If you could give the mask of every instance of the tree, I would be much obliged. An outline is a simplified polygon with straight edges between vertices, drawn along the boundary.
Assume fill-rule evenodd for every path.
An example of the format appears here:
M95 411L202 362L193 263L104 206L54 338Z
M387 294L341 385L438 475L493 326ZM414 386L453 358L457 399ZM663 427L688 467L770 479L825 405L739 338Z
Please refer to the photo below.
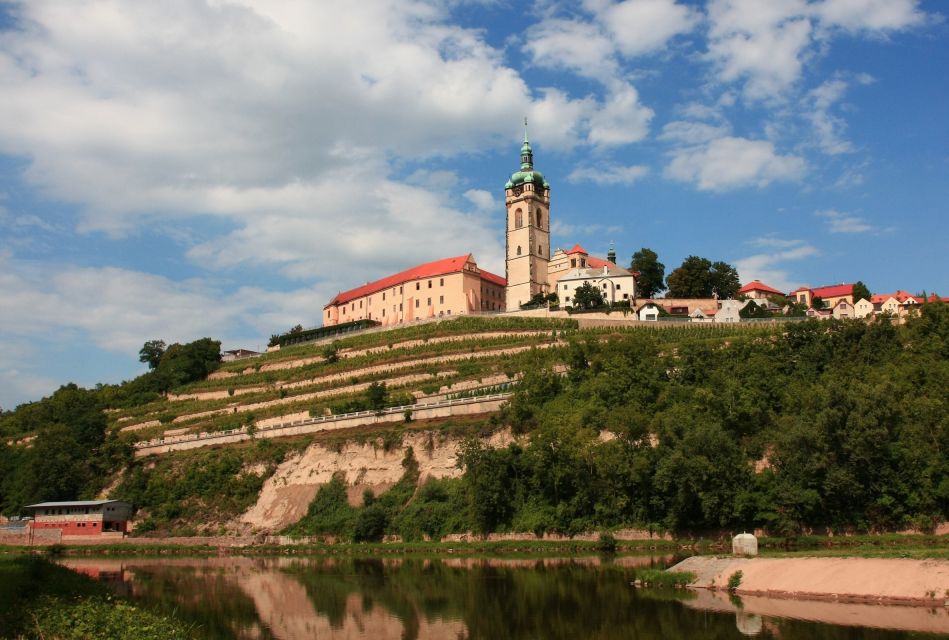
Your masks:
M659 262L656 252L644 247L632 255L631 270L641 273L637 281L637 292L639 297L652 298L664 289L665 264Z
M385 383L374 382L366 388L366 398L370 408L377 411L385 408L387 397L387 389Z
M675 298L708 298L712 296L713 290L711 275L712 263L707 259L696 256L689 256L667 277L668 297Z
M158 366L151 375L156 377L158 390L162 391L191 382L203 379L217 368L220 362L220 342L209 338L203 338L184 345L176 343L169 346L163 355Z
M741 286L737 270L729 264L722 261L718 261L712 264L710 276L712 288L712 293L720 299L727 299L734 298L738 293Z
M576 289L573 300L573 306L586 309L602 306L604 302L602 293L600 289L587 282Z
M148 364L149 369L156 369L158 366L162 357L165 352L166 344L164 340L158 339L146 341L139 353L139 361Z
M741 318L768 318L772 317L771 313L763 306L758 305L756 302L750 302L738 312Z
M857 281L853 286L853 302L855 303L862 299L870 300L872 296L870 291L866 285L861 281Z

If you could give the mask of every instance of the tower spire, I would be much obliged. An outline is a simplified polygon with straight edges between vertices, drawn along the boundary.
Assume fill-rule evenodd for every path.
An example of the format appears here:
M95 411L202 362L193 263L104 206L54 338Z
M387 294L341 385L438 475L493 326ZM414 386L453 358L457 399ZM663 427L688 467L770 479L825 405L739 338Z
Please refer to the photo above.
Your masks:
M533 171L533 158L532 149L529 142L527 125L528 121L525 115L524 122L524 141L521 148L521 171Z

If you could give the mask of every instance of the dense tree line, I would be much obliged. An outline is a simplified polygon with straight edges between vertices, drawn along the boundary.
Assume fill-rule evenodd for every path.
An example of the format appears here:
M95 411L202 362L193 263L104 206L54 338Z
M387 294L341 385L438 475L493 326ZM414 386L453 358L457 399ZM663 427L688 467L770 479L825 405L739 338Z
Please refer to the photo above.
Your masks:
M0 414L0 437L15 438L28 434L36 437L29 447L0 445L0 511L16 515L24 505L49 500L91 499L101 490L109 475L126 463L131 455L131 442L115 433L107 433L106 409L133 406L151 401L173 387L203 378L218 366L220 359L220 343L207 337L187 344L173 344L165 350L163 341L148 341L140 354L151 370L133 380L117 385L99 385L93 389L85 389L71 383L63 386L48 398L19 406L16 410Z
M916 526L927 528L949 517L949 423L946 419L949 382L949 307L938 304L924 306L922 316L899 329L888 323L810 321L789 326L786 333L770 339L685 340L672 352L663 352L647 332L600 341L575 342L568 377L530 369L507 410L506 421L531 434L527 443L496 451L472 440L463 453L464 483L472 526L483 532L508 529L570 532L622 525L653 526L676 531L763 526L780 535L812 528L879 530ZM603 431L618 437L604 442Z

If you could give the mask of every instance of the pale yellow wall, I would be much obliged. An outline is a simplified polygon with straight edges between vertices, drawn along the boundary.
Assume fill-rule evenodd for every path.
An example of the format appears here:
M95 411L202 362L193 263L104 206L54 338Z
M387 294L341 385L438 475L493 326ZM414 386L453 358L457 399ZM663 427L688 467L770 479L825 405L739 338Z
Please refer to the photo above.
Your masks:
M344 305L332 306L324 310L323 322L325 326L365 319L375 320L387 325L434 317L478 313L484 310L500 310L504 300L504 288L482 279L475 263L468 262L464 271L445 275L408 280L399 285L349 301Z
M586 256L579 254L567 255L563 249L558 249L554 251L548 264L548 290L553 291L558 280L571 269L578 268L587 268Z
M537 192L532 184L524 184L522 193L516 193L515 189L506 189L507 224L506 229L506 275L507 285L505 297L506 310L515 310L537 293L548 291L548 265L550 258L550 241L549 192Z

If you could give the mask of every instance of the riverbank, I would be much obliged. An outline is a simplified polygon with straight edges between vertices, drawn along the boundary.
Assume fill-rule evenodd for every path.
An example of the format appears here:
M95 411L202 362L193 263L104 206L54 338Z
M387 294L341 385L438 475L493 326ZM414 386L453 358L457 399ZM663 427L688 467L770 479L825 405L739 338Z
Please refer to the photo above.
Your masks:
M679 538L661 537L629 539L618 538L608 534L573 538L541 539L531 535L505 534L487 537L465 536L463 540L410 542L396 541L377 543L323 542L280 537L275 539L261 536L163 537L128 537L104 542L99 538L68 538L64 543L42 544L36 539L31 546L24 535L15 540L0 537L0 553L19 554L35 549L43 551L53 548L56 554L77 555L382 555L420 554L445 555L527 553L591 554L601 552L699 554L725 554L731 550L731 538ZM878 534L846 536L812 536L793 538L758 538L759 548L763 555L792 557L797 555L841 557L890 557L949 560L949 535Z
M697 575L689 587L724 591L730 589L737 595L863 603L911 605L943 608L949 606L949 561L936 559L918 560L904 558L808 557L743 558L716 556L692 556L672 567L669 571L690 572Z

